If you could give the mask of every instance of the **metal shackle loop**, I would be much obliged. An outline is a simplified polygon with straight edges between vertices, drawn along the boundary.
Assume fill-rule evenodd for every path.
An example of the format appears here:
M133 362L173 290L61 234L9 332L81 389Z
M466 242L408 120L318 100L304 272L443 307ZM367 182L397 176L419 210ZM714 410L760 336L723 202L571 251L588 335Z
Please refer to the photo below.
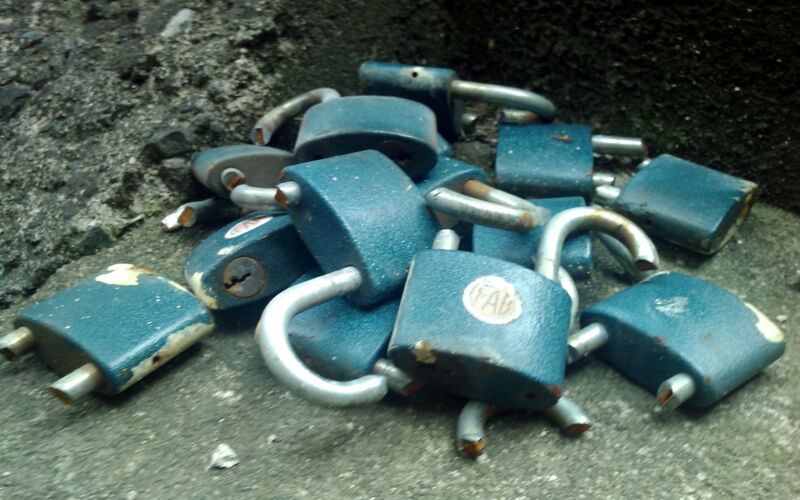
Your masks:
M379 401L387 392L387 378L380 375L367 375L351 381L341 382L324 378L309 369L299 358L290 344L288 330L292 318L307 309L356 290L363 283L361 273L351 265L339 270L291 287L285 290L272 299L265 309L256 328L256 337L263 359L274 377L293 391L310 400L332 406L345 406L363 404Z
M641 228L628 219L616 213L606 209L595 207L579 207L566 210L556 215L548 221L543 230L536 258L536 271L554 281L558 281L558 273L564 241L571 232L578 230L592 230L606 233L621 241L631 254L635 268L641 270L658 269L659 259L657 251L653 243Z
M299 95L283 103L264 114L255 124L252 131L252 139L255 144L263 146L267 145L275 131L284 123L288 120L303 113L314 105L336 99L340 97L339 92L331 88L317 88Z
M529 231L543 224L550 216L549 210L537 206L525 200L475 180L469 180L464 185L464 194L456 192L447 188L438 188L433 190L426 195L426 203L433 209L451 216L462 221L501 229L524 232Z
M263 188L255 187L245 184L240 184L233 189L230 194L230 199L232 203L247 211L270 211L283 210L276 200L277 188Z
M465 100L477 100L535 113L544 121L551 121L555 114L555 105L547 98L539 94L527 90L506 86L458 80L453 80L450 85L450 91L453 96Z
M569 295L571 302L569 331L572 331L574 326L577 322L579 309L579 295L577 287L574 280L567 270L562 266L560 266L558 272L558 282L567 293Z

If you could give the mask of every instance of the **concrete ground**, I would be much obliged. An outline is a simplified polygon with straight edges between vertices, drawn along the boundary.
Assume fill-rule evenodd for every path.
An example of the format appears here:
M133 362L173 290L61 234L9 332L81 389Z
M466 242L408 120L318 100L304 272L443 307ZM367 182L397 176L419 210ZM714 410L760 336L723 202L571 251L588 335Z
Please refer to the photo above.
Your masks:
M684 411L658 416L652 413L653 397L598 361L588 362L569 373L567 394L584 406L595 426L579 439L563 438L552 424L537 415L520 412L497 417L489 423L487 455L477 461L462 458L454 448L454 425L462 400L432 392L411 401L392 400L360 408L326 409L294 397L273 381L253 343L252 330L258 311L219 314L217 332L117 398L89 397L67 408L44 390L57 377L32 356L0 365L0 415L4 437L0 442L0 498L468 498L545 498L565 495L576 498L790 498L800 496L800 427L800 371L797 330L800 325L800 217L766 204L758 204L735 239L715 257L706 259L663 245L664 267L693 273L738 293L780 323L788 339L787 353L760 375L707 411ZM111 263L133 262L180 280L183 257L210 230L190 230L169 234L159 232L156 218L148 218L109 248L61 267L36 294L18 305L23 309ZM598 277L580 288L586 305L625 287L612 261L602 253L596 266ZM209 469L211 454L220 443L228 443L238 455L241 463L228 470ZM16 308L0 312L1 324L9 325Z

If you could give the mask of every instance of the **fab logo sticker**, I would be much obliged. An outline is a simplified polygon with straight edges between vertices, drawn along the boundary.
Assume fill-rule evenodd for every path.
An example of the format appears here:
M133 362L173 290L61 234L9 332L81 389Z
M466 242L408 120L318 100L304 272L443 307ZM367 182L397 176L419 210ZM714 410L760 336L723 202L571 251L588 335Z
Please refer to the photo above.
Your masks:
M470 283L464 290L462 300L465 308L473 317L488 324L501 325L509 324L519 318L522 312L522 302L516 289L512 284L497 276L482 276Z
M261 216L257 216L241 221L225 233L224 238L229 239L237 237L250 231L270 221L274 217L270 216L262 215Z

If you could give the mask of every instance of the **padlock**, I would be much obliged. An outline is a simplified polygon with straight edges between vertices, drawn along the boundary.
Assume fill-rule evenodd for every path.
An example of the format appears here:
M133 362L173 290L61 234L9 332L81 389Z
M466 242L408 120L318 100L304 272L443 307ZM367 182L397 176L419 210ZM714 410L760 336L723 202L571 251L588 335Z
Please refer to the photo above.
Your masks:
M758 185L750 181L723 173L670 155L661 155L644 164L623 188L608 186L598 186L595 201L634 220L652 235L701 254L713 254L729 241L744 221L749 212L757 194Z
M187 258L184 265L184 276L192 291L209 309L222 310L264 300L283 290L304 273L317 264L304 245L288 216L276 216L263 212L255 212L218 230L197 246Z
M422 386L397 369L386 358L386 348L399 304L399 295L367 307L355 306L343 298L336 298L302 312L294 317L289 326L289 337L291 345L304 364L322 376L336 381L346 381L370 374L385 375L389 389L406 396ZM292 286L302 283L322 275L321 269L316 268L301 276Z
M275 378L308 399L332 405L360 404L380 400L387 391L387 376L367 375L347 382L335 381L321 377L303 364L289 343L288 330L293 317L306 309L343 295L357 306L368 306L389 298L401 290L406 275L408 264L416 252L425 247L436 232L436 223L411 179L395 164L378 151L363 151L287 167L284 171L283 182L278 187L278 198L287 210L301 236L322 268L327 274L292 287L278 294L265 308L256 331L262 356Z
M502 123L499 128L495 167L495 177L498 187L524 197L547 197L580 196L588 200L593 196L595 186L614 182L614 177L606 172L595 172L593 153L604 153L628 156L646 156L647 150L641 139L633 138L592 135L590 127L583 125Z
M604 209L574 208L556 215L546 224L536 258L536 272L506 261L455 250L434 249L420 251L412 261L389 348L389 358L401 369L413 377L452 392L492 404L518 408L543 409L554 405L561 395L566 361L566 343L571 317L570 297L558 283L560 255L564 240L571 230L584 229L609 232L625 242L640 267L657 267L657 253L646 235L627 219Z
M464 113L464 100L474 100L488 102L536 113L541 120L550 121L555 113L555 107L552 102L540 95L526 90L498 85L484 84L459 80L455 71L449 69L367 61L360 66L359 77L364 93L369 94L395 96L417 101L431 108L435 113L440 132L448 139L456 139L462 135L463 125L474 121L474 115Z
M534 267L531 257L538 247L543 228L538 227L528 233L523 233L500 230L484 226L477 225L473 228L472 237L472 249L476 254L488 256L508 261L530 268ZM576 279L587 279L591 276L592 268L592 256L591 235L587 232L580 232L570 236L564 244L561 260L562 266ZM564 197L562 198L540 198L531 201L548 210L554 215L570 208L587 206L582 197Z
M107 395L120 393L195 343L213 329L213 318L201 303L179 284L153 272L130 264L115 264L42 302L17 314L13 323L16 330L0 339L0 352L10 361L35 348L44 363L63 377L49 387L49 391L63 402L69 404L91 392Z
M278 106L265 113L255 124L251 133L251 138L256 145L265 146L269 143L276 130L288 120L303 113L313 106L317 104L337 99L341 97L338 91L331 88L317 88L294 97Z
M475 180L482 183L487 182L486 174L482 168L450 158L440 156L434 168L417 181L417 187L423 196L438 188L446 188L460 193L468 180ZM445 229L454 228L460 222L456 218L441 212L433 210L440 227ZM471 229L472 225L466 225Z
M366 150L375 150L384 154L398 165L409 177L418 178L433 168L437 161L440 148L436 128L436 120L432 111L422 104L406 99L382 96L351 96L333 100L313 106L305 114L296 140L294 152L298 162L306 162Z
M586 309L581 316L582 329L569 338L570 350L572 358L579 358L595 349L602 359L639 385L657 395L657 409L672 409L684 404L697 407L709 406L749 380L783 354L785 346L782 330L755 307L720 287L695 277L675 272L657 274Z
M212 148L198 153L193 160L191 167L193 175L206 187L221 198L229 198L231 189L241 181L237 175L247 179L248 184L257 187L274 187L283 168L295 162L292 153L275 148L244 144L238 144Z
M499 412L506 409L478 401L470 401L463 408L458 417L456 430L457 446L460 452L466 456L474 458L482 454L486 446L484 426L487 420ZM545 409L540 412L559 426L565 435L573 437L581 435L591 427L591 421L582 408L569 398L562 396L554 406ZM577 321L579 305L578 291L574 282L568 272L562 267L559 271L559 282L572 300L570 330Z

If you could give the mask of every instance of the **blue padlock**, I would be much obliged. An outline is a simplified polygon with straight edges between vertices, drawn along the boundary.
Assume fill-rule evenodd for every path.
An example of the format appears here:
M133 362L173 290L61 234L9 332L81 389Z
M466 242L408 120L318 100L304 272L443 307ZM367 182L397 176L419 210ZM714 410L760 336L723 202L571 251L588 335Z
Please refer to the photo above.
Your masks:
M440 147L436 130L436 120L432 111L422 104L406 99L381 96L352 96L336 99L313 106L306 112L299 130L294 152L298 162L306 162L366 150L375 150L384 154L399 166L412 178L418 178L433 168L437 161Z
M278 199L287 209L298 231L323 270L328 274L294 286L278 294L266 307L255 332L266 364L277 379L306 398L332 405L349 405L377 401L385 395L388 383L386 375L367 375L345 382L327 379L308 369L294 351L289 341L288 330L293 317L306 309L343 295L357 306L369 306L389 298L401 289L406 276L408 264L416 252L425 247L436 232L436 224L422 197L411 180L395 163L377 151L364 151L287 167L284 171L284 181L278 187Z
M583 125L553 124L530 124L502 123L499 130L495 166L495 176L498 187L525 197L547 197L580 196L588 200L592 198L595 186L612 183L615 179L608 174L594 171L594 152L646 157L647 151L641 139L592 135L590 127Z
M472 249L476 254L488 256L516 263L525 267L533 268L534 264L531 257L536 253L543 229L541 226L527 233L514 232L501 230L484 226L477 225L473 228L472 237ZM564 244L561 261L561 265L576 279L587 279L591 276L592 268L592 256L591 235L587 232L581 232L572 235ZM548 210L554 215L570 208L587 206L582 197L565 197L563 198L542 198L534 200L536 204Z
M395 96L414 100L426 105L434 111L440 132L448 139L456 139L462 135L465 118L464 100L475 100L489 102L536 113L542 120L551 120L555 112L555 107L548 99L532 92L516 88L478 83L459 80L455 71L449 69L368 61L361 64L359 71L359 79L365 94Z
M595 349L601 358L632 380L657 396L658 408L672 409L682 404L700 407L711 405L753 377L783 354L785 347L782 331L755 307L720 287L695 277L679 273L671 272L658 274L586 309L581 316L583 329L570 337L570 350L572 358L578 358Z
M120 393L195 343L213 329L213 318L203 305L182 286L158 274L130 264L115 264L42 302L17 314L14 320L15 331L0 339L0 352L11 361L34 348L45 363L56 372L65 376L49 387L51 393L67 404L91 392L109 395Z
M647 162L622 189L610 186L598 186L595 201L632 219L642 226L649 234L702 254L713 254L728 242L746 218L756 197L758 185L750 181L723 173L670 155L660 155Z
M256 212L229 224L215 232L195 248L184 263L184 276L192 291L209 309L222 310L263 300L274 295L284 289L300 276L317 264L300 238L288 216L275 216L262 212Z
M592 129L585 125L501 123L497 138L497 154L495 158L495 177L498 187L522 196L548 198L563 196L580 196L588 200L592 198L595 186L614 183L614 176L604 172L594 172L594 153L604 153L629 156L647 156L647 149L640 138L592 135Z

